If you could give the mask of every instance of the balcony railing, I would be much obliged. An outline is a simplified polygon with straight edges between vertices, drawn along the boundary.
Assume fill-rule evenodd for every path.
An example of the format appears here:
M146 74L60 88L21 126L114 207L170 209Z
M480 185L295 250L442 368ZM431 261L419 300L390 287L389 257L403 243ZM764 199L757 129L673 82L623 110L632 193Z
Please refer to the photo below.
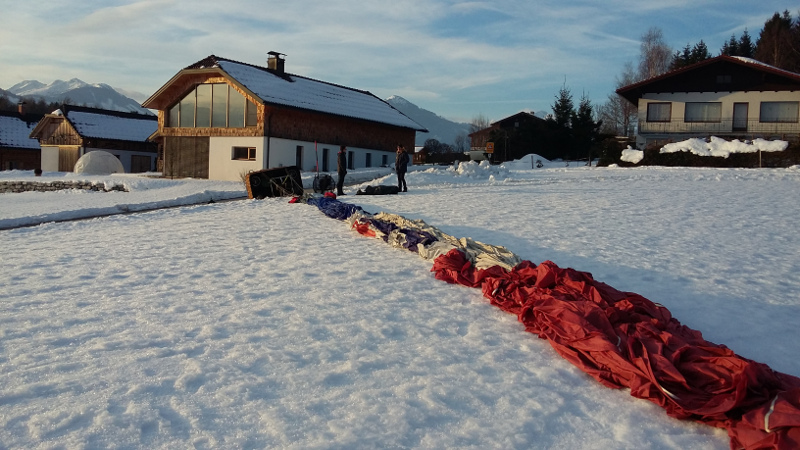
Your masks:
M762 122L758 120L734 120L729 118L716 122L684 122L680 121L662 122L655 122L639 121L638 126L639 135L648 134L692 134L715 135L739 135L778 136L800 133L800 122L786 123Z

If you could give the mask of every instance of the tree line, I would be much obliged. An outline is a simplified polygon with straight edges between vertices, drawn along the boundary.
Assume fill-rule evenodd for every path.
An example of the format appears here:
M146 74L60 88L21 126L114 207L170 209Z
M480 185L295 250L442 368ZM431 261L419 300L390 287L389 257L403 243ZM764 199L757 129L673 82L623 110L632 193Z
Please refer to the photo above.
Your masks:
M0 111L13 112L17 112L19 108L19 102L24 102L24 111L26 114L39 115L49 114L65 104L72 104L71 100L67 98L60 102L47 102L42 98L24 97L18 102L14 102L4 95L0 95Z

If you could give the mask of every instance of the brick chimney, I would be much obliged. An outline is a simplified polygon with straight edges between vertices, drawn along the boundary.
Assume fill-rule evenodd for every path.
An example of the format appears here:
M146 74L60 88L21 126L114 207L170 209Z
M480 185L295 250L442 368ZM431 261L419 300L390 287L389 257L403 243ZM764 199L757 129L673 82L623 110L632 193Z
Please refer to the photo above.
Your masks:
M21 100L18 103L18 114L22 117L25 113L26 106L26 102Z
M281 57L287 55L273 51L269 51L268 54L268 64L267 68L272 71L279 75L284 75L285 58Z

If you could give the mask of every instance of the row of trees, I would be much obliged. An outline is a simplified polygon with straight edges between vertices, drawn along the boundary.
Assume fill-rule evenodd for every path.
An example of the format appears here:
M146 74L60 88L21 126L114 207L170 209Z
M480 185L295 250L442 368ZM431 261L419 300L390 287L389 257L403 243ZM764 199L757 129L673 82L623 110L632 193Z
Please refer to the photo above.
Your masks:
M723 55L748 57L785 70L800 73L800 15L795 19L787 10L781 14L776 12L765 24L754 45L747 29L737 38L735 34L722 45L719 54ZM688 44L680 51L675 52L665 43L662 31L655 27L648 30L642 37L638 67L634 68L634 64L630 62L626 63L615 81L618 88L660 75L666 72L699 62L713 57L703 39L692 46ZM597 108L598 119L602 124L601 132L623 136L632 136L637 116L637 108L615 93L608 95L606 103Z
M31 114L42 115L50 113L61 107L64 104L72 104L71 100L68 98L61 102L47 102L41 98L23 98L25 112ZM6 95L0 95L0 111L14 112L18 111L19 107L18 102L12 102Z

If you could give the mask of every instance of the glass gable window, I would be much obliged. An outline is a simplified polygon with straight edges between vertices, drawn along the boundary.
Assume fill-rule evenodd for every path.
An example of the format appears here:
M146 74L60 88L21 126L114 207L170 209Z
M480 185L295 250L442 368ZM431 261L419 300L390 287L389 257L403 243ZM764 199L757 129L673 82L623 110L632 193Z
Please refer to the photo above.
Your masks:
M685 122L721 122L721 103L717 102L692 102L686 103L685 112Z
M669 122L671 119L671 103L648 103L647 108L647 122Z
M179 113L180 119L180 123L179 121L181 127L194 127L194 123L195 111L196 99L193 91L192 95L190 95L181 100L180 105Z
M213 84L212 120L211 127L225 127L227 123L228 85L226 84Z
M209 127L211 123L211 109L212 89L212 85L206 84L197 86L196 91L197 104L196 109L196 116L195 127Z
M200 84L174 106L168 110L168 126L175 127L201 128L206 127L231 127L236 128L257 126L257 106L232 87L224 83Z
M760 122L777 123L798 123L799 102L761 102L760 111Z

